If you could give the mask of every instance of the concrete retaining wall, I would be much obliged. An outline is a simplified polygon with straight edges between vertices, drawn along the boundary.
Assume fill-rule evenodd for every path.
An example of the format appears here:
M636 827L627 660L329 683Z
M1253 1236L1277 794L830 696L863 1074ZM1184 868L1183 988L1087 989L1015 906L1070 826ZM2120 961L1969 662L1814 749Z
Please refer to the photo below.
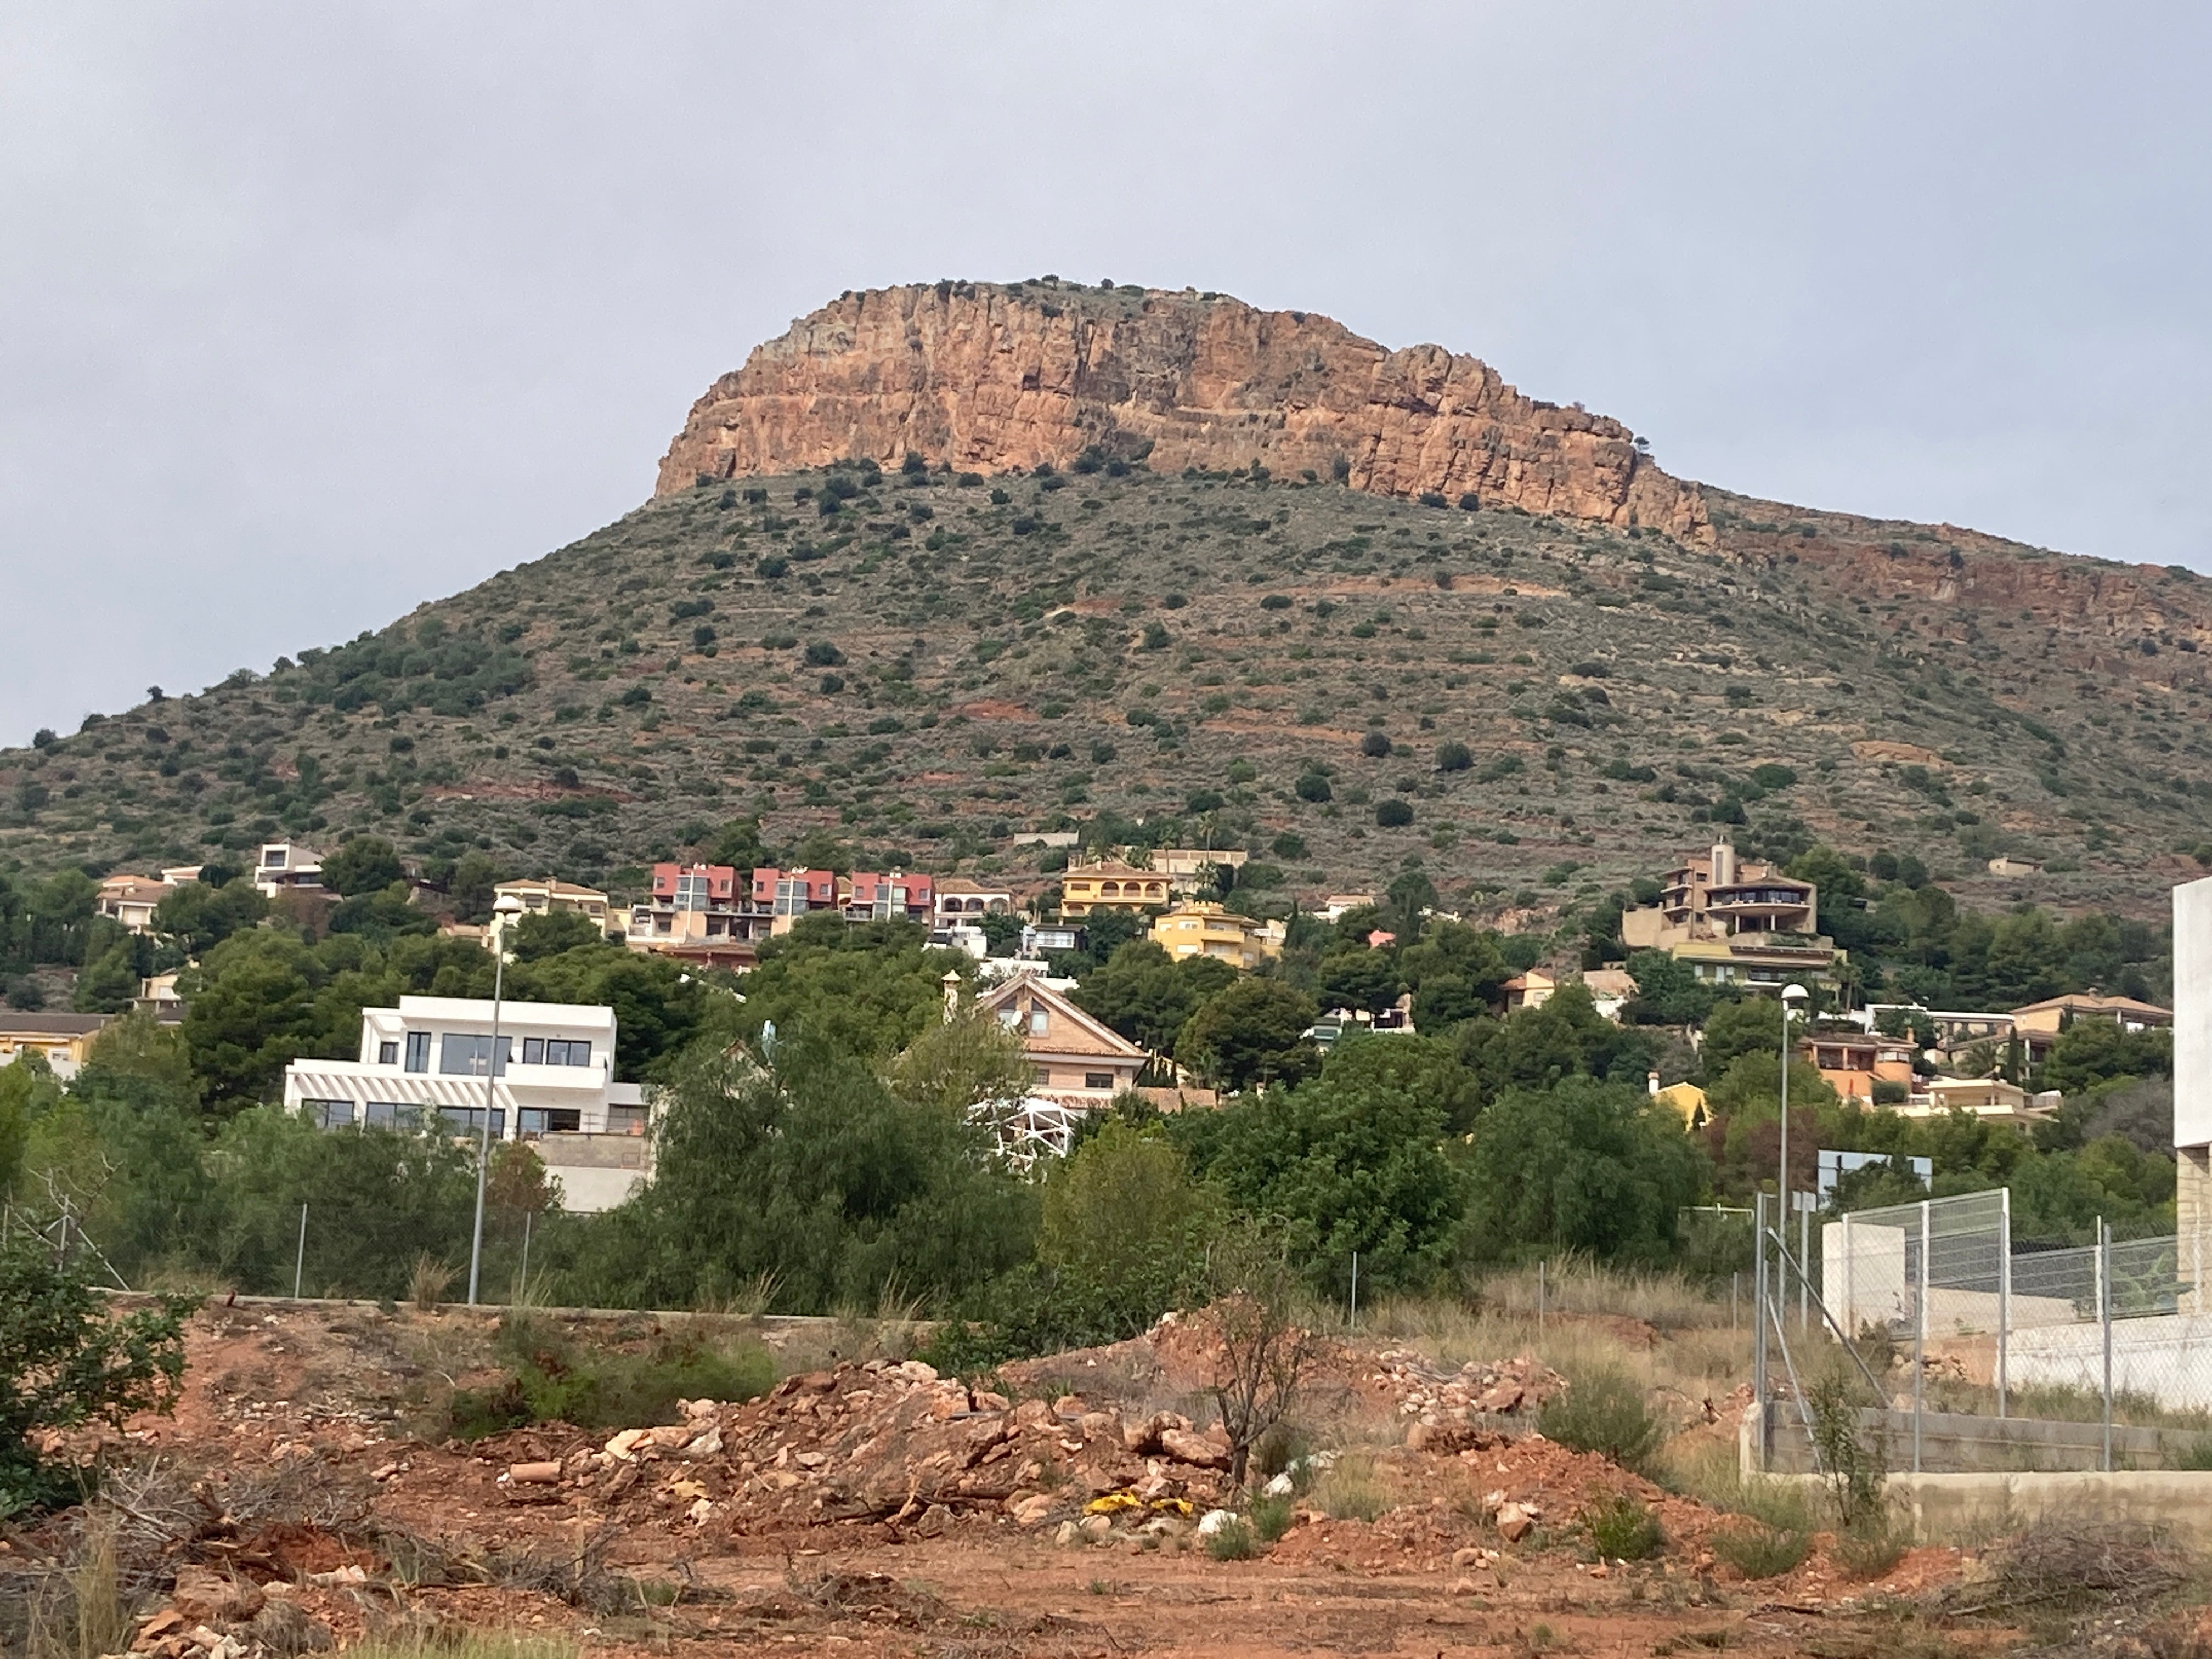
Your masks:
M1928 1412L1922 1416L1921 1465L1923 1470L1968 1473L2098 1471L2104 1457L2102 1424ZM2112 1432L2114 1466L2120 1470L2170 1469L2205 1437L2202 1431L2115 1426ZM1794 1405L1776 1404L1771 1419L1769 1474L1809 1474L1814 1469L1809 1439ZM1910 1470L1912 1461L1912 1419L1911 1412L1866 1409L1859 1413L1862 1434L1883 1444L1885 1462L1891 1470ZM1755 1460L1744 1464L1747 1473L1757 1473Z
M1975 1543L1997 1539L2045 1518L2069 1522L2124 1522L2160 1526L2196 1548L2212 1548L2212 1471L2119 1470L2108 1474L2097 1471L2025 1471L1892 1474L1884 1489L1895 1513L1917 1542ZM1747 1407L1740 1424L1741 1468L1746 1478L1818 1484L1820 1477L1809 1474L1759 1474L1757 1460L1758 1406ZM2116 1430L2116 1455L2119 1435L2160 1432ZM2077 1425L2041 1425L2072 1429Z
M2212 1471L2118 1471L1900 1475L1890 1477L1887 1490L1899 1517L1908 1523L1916 1542L1976 1541L2000 1537L2045 1517L2068 1522L2126 1522L2158 1525L2197 1549L2212 1546Z

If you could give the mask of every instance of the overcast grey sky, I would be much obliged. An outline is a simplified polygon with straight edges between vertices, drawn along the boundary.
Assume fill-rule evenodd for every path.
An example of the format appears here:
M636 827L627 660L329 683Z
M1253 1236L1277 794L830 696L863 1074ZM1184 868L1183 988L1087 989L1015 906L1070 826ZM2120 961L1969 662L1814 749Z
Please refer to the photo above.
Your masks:
M2075 552L2212 568L2204 434L2211 427L2212 9L2201 5L1236 4L994 5L175 4L15 0L0 18L0 744L180 689L353 634L579 536L640 501L691 398L757 341L842 289L908 280L1059 275L1224 289L1261 305L1321 310L1390 345L1431 340L1483 356L1527 392L1623 418L1673 471L1786 501L1971 525Z

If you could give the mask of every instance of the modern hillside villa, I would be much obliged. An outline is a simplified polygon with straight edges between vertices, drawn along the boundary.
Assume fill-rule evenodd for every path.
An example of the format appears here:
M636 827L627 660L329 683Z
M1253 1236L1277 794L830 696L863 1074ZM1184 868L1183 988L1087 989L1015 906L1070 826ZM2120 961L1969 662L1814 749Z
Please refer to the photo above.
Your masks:
M594 1212L619 1204L650 1170L647 1112L640 1085L613 1079L617 1018L610 1006L508 1002L500 1006L499 1063L493 1066L492 1004L489 1000L402 996L397 1007L364 1009L358 1060L298 1060L285 1068L284 1105L327 1128L427 1124L441 1118L456 1133L480 1134L485 1124L487 1072L490 1070L490 1132L496 1139L527 1141L562 1185L563 1208Z
M1620 936L1629 949L1660 949L1690 966L1700 981L1772 990L1789 981L1825 979L1838 955L1832 940L1817 934L1817 888L1761 861L1740 860L1732 844L1721 838L1705 854L1693 855L1663 876L1659 903L1624 912Z

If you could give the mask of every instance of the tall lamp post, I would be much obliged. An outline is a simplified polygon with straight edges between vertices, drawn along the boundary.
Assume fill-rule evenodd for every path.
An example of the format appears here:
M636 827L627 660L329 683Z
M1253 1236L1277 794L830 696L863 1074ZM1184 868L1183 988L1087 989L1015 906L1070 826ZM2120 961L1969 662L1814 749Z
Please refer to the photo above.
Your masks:
M1793 983L1783 987L1780 995L1782 1008L1780 1052L1780 1145L1778 1191L1781 1211L1777 1224L1778 1238L1786 1240L1790 1205L1789 1178L1788 1065L1791 1054L1790 1020L1793 1009L1808 1000L1808 994L1804 987ZM1783 1262L1777 1307L1787 1302L1787 1261Z
M488 1172L496 1078L500 1073L501 1021L504 963L507 948L506 935L525 908L520 898L512 893L501 896L494 906L494 915L489 931L495 959L494 1006L489 1050L485 1059L486 1085L477 1182L467 1299L468 1306L477 1305Z

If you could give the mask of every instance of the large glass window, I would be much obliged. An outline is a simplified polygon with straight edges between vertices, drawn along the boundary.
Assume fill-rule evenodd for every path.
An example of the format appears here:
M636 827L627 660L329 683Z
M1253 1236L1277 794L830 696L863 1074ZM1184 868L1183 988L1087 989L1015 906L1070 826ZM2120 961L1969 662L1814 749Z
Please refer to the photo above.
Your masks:
M525 1038L523 1047L523 1063L568 1066L588 1066L592 1061L592 1042L585 1039L552 1039Z
M355 1121L356 1103L349 1099L338 1100L311 1101L303 1103L306 1114L319 1127L328 1129L351 1126Z
M441 1074L482 1076L492 1055L492 1038L488 1035L447 1033L441 1039L439 1068ZM498 1063L493 1069L495 1075L503 1075L514 1054L513 1038L503 1036L499 1039L500 1049Z
M431 1044L431 1033L415 1030L407 1034L405 1070L410 1073L425 1073L428 1071Z
M372 1100L367 1103L363 1124L368 1127L396 1128L413 1123L418 1115L417 1109L403 1103Z

